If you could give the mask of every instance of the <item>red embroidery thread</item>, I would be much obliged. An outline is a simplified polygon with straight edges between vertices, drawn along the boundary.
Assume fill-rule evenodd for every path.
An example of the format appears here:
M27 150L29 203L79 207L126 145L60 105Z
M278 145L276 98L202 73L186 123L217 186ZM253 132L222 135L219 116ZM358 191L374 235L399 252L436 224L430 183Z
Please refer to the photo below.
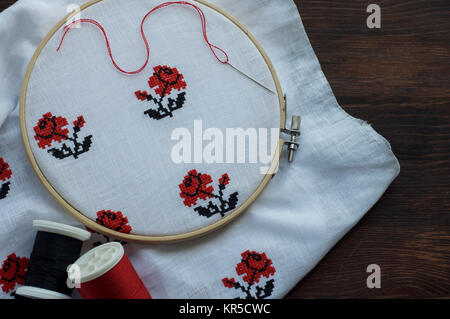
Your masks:
M158 120L162 119L168 116L173 117L173 111L183 108L186 98L186 93L182 92L178 94L176 99L169 97L165 103L164 98L171 94L172 90L176 90L180 92L181 90L186 89L187 84L185 82L183 74L180 73L177 68L173 68L166 66L155 66L153 75L149 78L148 85L155 90L155 94L160 97L153 96L146 91L136 91L135 94L138 100L145 102L147 101L152 102L157 106L157 109L150 108L143 113L147 115L151 118Z
M193 209L200 215L209 218L219 213L223 218L226 213L236 208L238 201L238 192L232 193L226 201L224 198L224 191L229 183L230 181L228 174L223 174L219 181L219 193L214 195L214 187L210 185L213 181L211 176L207 174L203 174L199 173L195 170L191 170L185 177L183 181L179 186L180 190L181 190L180 195L184 200L184 205L190 207L197 205L197 201L201 199L205 201L209 199L217 199L220 203L220 205L216 205L210 200L207 207L200 206Z
M261 277L269 278L275 274L276 270L273 266L271 259L267 258L266 254L248 250L241 254L242 258L241 262L236 265L236 273L240 276L244 275L242 278L247 285L239 283L233 278L223 278L222 281L225 287L228 288L240 289L245 295L245 299L263 299L271 296L274 288L274 279L267 281L264 287L259 286L255 286L255 284L259 283ZM253 290L256 292L253 294ZM239 296L237 299L241 299Z
M127 217L123 216L122 212L118 211L119 212L114 212L110 210L103 210L96 213L98 217L97 217L96 221L98 224L113 230L116 231L129 234L132 230L132 227L127 223L129 222Z
M63 143L61 148L54 148L47 150L51 155L61 160L72 156L76 159L82 154L88 152L92 144L92 135L86 136L82 142L78 142L78 134L84 126L86 122L83 116L80 116L73 122L72 137L69 137L69 129L65 126L69 125L67 119L61 116L53 116L51 112L50 112L43 115L43 116L38 122L37 126L34 127L36 141L38 141L38 146L43 149L51 146L53 142ZM68 146L64 141L72 141L73 147Z
M12 172L10 168L8 163L2 158L0 156L0 180L1 184L0 189L0 199L4 199L8 195L10 188L10 182L8 181L11 177L12 176Z
M2 285L2 290L6 293L8 293L15 288L16 285L23 285L25 281L26 271L28 267L29 263L29 259L25 257L21 258L17 257L15 253L11 253L3 262L2 268L0 270L0 285Z
M150 56L150 51L149 44L144 31L144 23L151 13L162 8L173 5L186 5L195 9L199 15L201 20L203 37L215 57L220 63L225 64L229 63L229 58L226 52L222 49L214 45L209 41L206 30L206 17L202 10L197 6L191 3L184 1L176 1L174 2L166 2L159 5L154 8L145 15L141 22L141 35L145 44L147 57L144 65L135 71L126 71L119 67L113 56L108 38L105 30L100 23L92 19L79 19L72 22L63 28L64 33L61 39L59 47L56 49L59 51L68 32L74 25L81 23L89 23L99 28L104 36L109 56L115 68L119 70L120 72L131 75L140 73L148 64ZM221 60L215 51L217 50L224 54L225 59Z

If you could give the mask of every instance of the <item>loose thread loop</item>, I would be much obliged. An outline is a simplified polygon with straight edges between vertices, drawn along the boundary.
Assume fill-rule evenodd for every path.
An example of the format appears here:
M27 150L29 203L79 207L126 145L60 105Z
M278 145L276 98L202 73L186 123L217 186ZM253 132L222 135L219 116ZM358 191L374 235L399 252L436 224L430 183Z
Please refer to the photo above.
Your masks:
M150 48L144 30L144 24L149 15L162 8L172 5L186 5L194 8L197 12L199 14L202 26L202 31L204 39L213 54L218 61L223 64L228 64L229 60L228 54L224 50L213 44L209 41L206 30L207 24L205 15L201 8L191 3L184 1L177 1L173 2L166 2L157 6L148 12L144 17L141 23L141 35L146 46L147 56L144 65L135 71L125 71L117 64L113 56L108 37L105 30L101 24L95 20L91 19L77 19L64 27L64 32L57 50L58 52L61 48L67 34L74 25L81 23L86 23L93 24L101 30L105 39L109 56L115 68L125 74L132 75L137 74L144 70L149 63L150 55ZM225 59L220 59L215 50L217 50L224 54Z

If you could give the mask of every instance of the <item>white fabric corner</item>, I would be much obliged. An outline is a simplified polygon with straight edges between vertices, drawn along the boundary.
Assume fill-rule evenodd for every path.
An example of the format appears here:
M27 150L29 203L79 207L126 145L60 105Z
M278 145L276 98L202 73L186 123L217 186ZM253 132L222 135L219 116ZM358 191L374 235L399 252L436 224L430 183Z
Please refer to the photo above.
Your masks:
M248 287L245 275L236 273L236 267L244 258L246 251L258 253L258 258L270 259L271 264L248 291L253 296L257 295L256 286L263 287L271 286L269 298L280 298L286 295L321 259L364 215L378 200L399 173L399 165L386 140L375 132L369 125L346 114L339 106L322 72L318 61L309 43L294 3L286 0L214 0L213 2L236 17L251 31L264 47L274 64L288 98L288 116L299 113L304 118L300 149L294 164L288 166L286 158L282 158L280 170L263 194L242 217L223 229L198 240L167 246L148 246L127 243L126 252L154 298L226 298L247 297L242 290L226 287L221 279L232 278ZM18 257L29 257L33 243L32 220L38 218L79 225L60 208L41 186L31 169L21 142L17 106L22 80L29 61L39 43L51 28L64 15L68 4L83 2L71 0L21 0L0 15L0 75L0 157L7 161L13 173L10 179L10 190L6 198L0 200L0 262L14 252ZM13 290L0 291L0 297L10 298ZM92 241L104 241L103 236L95 235ZM92 247L90 242L85 248Z

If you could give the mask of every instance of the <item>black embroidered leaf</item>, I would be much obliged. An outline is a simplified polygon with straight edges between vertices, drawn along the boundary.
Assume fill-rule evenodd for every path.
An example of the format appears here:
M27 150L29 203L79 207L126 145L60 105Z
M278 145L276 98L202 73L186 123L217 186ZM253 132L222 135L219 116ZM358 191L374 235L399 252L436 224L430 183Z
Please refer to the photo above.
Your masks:
M154 101L156 104L158 102L156 98L153 98L153 96L149 94L146 96L147 101Z
M83 150L82 154L83 153L88 152L92 144L92 140L93 136L91 135L89 136L87 136L84 140L82 144L82 148Z
M151 118L158 120L162 119L168 116L166 113L162 115L159 111L159 110L150 109L146 111L143 113L147 115Z
M238 194L239 196L238 192L231 194L228 200L229 208L229 210L232 210L236 208L238 201Z
M201 206L194 209L194 211L196 211L200 216L204 216L208 218L212 217L214 214L210 212L207 208Z
M221 209L220 211L219 207L211 202L210 203L209 201L208 208L210 211L211 212L215 214L216 214L220 213Z
M54 149L49 149L48 152L56 158L60 159L64 159L73 155L71 150L64 144L63 145L62 149L52 148Z
M174 99L170 98L168 99L169 101L168 108L169 108L171 112L182 108L184 104L186 99L185 94L186 96L186 92L181 92L183 93L178 94L176 102ZM175 102L175 107L173 107L173 105Z
M264 289L258 286L256 288L256 299L263 299L271 296L274 288L274 279L273 279L266 282ZM263 293L265 294L262 294Z
M169 97L167 107L163 106L162 101L163 100L159 101L150 95L146 95L140 94L143 96L149 101L153 101L157 105L160 107L157 110L153 109L149 109L143 113L147 115L151 118L158 120L160 120L168 116L173 117L173 111L177 110L183 107L186 99L185 95L187 93L183 92L178 95L176 100Z
M10 189L10 182L8 182L4 183L1 187L0 192L0 199L2 199L6 198L7 195Z
M218 209L217 206L213 205L215 206L215 209L211 210L211 206L212 204L210 201L210 206L209 204L208 208L204 207L201 206L194 209L200 216L203 216L209 218L213 216L218 213Z

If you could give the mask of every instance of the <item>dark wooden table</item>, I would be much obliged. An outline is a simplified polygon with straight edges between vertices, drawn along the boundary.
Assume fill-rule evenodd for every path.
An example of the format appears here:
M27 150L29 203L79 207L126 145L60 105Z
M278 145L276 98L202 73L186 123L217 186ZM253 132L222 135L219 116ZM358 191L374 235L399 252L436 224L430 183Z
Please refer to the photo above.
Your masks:
M348 1L296 0L307 32L337 99L347 112L372 124L376 130L390 141L402 167L402 173L379 202L367 215L287 297L291 298L388 298L403 297L436 298L450 298L450 79L450 0L424 0L408 1L394 0L364 1L356 0ZM380 5L382 12L382 29L368 29L366 25L366 8L371 2ZM366 269L369 264L378 264L381 268L381 289L368 289L366 285ZM16 1L10 0L0 0L0 11Z

